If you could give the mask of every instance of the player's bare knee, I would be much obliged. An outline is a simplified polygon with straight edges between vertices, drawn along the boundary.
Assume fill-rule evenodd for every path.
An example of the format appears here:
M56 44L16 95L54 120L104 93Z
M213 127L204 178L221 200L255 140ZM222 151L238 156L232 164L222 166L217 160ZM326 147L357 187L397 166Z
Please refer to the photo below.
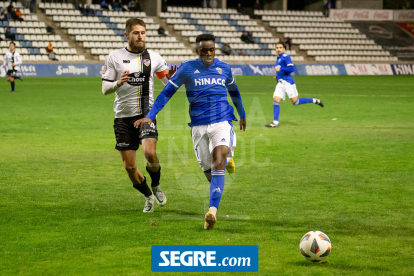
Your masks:
M221 159L223 160L217 160L213 162L212 163L212 170L221 169L222 171L225 167L226 159Z
M156 154L155 151L150 151L152 152L144 152L145 157L147 160L149 164L154 164L158 163L158 159Z
M125 169L128 173L129 174L134 174L137 170L137 169L136 165L124 163L124 167Z

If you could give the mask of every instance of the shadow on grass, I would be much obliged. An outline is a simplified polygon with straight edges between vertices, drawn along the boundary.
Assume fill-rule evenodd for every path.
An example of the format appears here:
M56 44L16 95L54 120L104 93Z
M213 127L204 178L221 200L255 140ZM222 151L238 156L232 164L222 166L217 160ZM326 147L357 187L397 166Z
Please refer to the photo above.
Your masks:
M350 271L361 271L359 272L366 271L380 271L384 272L389 270L382 267L365 265L357 266L358 265L337 264L330 263L328 259L328 263L314 263L307 261L305 261L287 262L287 264L294 266L301 267L314 267L316 266L321 267L325 267L331 269L335 269L343 271L345 270Z

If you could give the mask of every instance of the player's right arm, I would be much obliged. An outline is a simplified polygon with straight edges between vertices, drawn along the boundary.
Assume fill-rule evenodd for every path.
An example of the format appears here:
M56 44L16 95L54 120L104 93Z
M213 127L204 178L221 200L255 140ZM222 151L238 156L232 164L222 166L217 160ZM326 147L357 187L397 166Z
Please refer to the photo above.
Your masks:
M185 81L184 67L182 63L164 88L158 96L153 105L150 111L145 118L138 120L133 124L137 128L141 127L145 123L151 123L159 112L160 112L170 99Z
M102 92L105 96L106 95L116 92L118 88L128 81L129 76L129 71L127 71L123 72L119 79L117 79L117 70L116 72L113 56L110 54L107 58L107 59L104 66L102 74Z
M284 60L286 66L281 66L279 71L290 72L288 73L294 72L294 66L292 61L290 57L290 56L287 55Z

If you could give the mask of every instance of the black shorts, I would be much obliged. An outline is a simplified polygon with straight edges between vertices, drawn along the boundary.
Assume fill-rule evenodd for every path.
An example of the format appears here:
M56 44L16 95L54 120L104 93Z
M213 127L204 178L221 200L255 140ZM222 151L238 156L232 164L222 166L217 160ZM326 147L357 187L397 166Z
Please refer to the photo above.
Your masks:
M115 149L119 151L132 150L138 150L140 144L143 139L149 138L153 138L158 140L158 134L156 124L156 119L154 119L152 124L145 123L142 127L138 129L134 127L134 122L145 117L144 115L138 115L138 116L122 118L115 118L114 123L114 130L116 138L116 145Z
M17 70L8 70L6 76L11 77L13 77L13 79L16 75Z

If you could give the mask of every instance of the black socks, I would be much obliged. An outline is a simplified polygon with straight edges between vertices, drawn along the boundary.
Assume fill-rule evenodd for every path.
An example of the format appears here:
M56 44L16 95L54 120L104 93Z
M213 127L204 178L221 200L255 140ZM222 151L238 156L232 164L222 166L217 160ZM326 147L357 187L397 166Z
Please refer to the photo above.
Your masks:
M152 195L152 191L149 188L146 182L146 178L144 176L144 180L140 183L142 184L133 184L133 187L139 191L146 197L148 197Z
M161 167L158 168L160 169L156 172L152 172L147 166L146 168L147 172L149 173L152 181L151 183L151 187L155 187L159 185L160 183L159 184L160 179L160 175Z

